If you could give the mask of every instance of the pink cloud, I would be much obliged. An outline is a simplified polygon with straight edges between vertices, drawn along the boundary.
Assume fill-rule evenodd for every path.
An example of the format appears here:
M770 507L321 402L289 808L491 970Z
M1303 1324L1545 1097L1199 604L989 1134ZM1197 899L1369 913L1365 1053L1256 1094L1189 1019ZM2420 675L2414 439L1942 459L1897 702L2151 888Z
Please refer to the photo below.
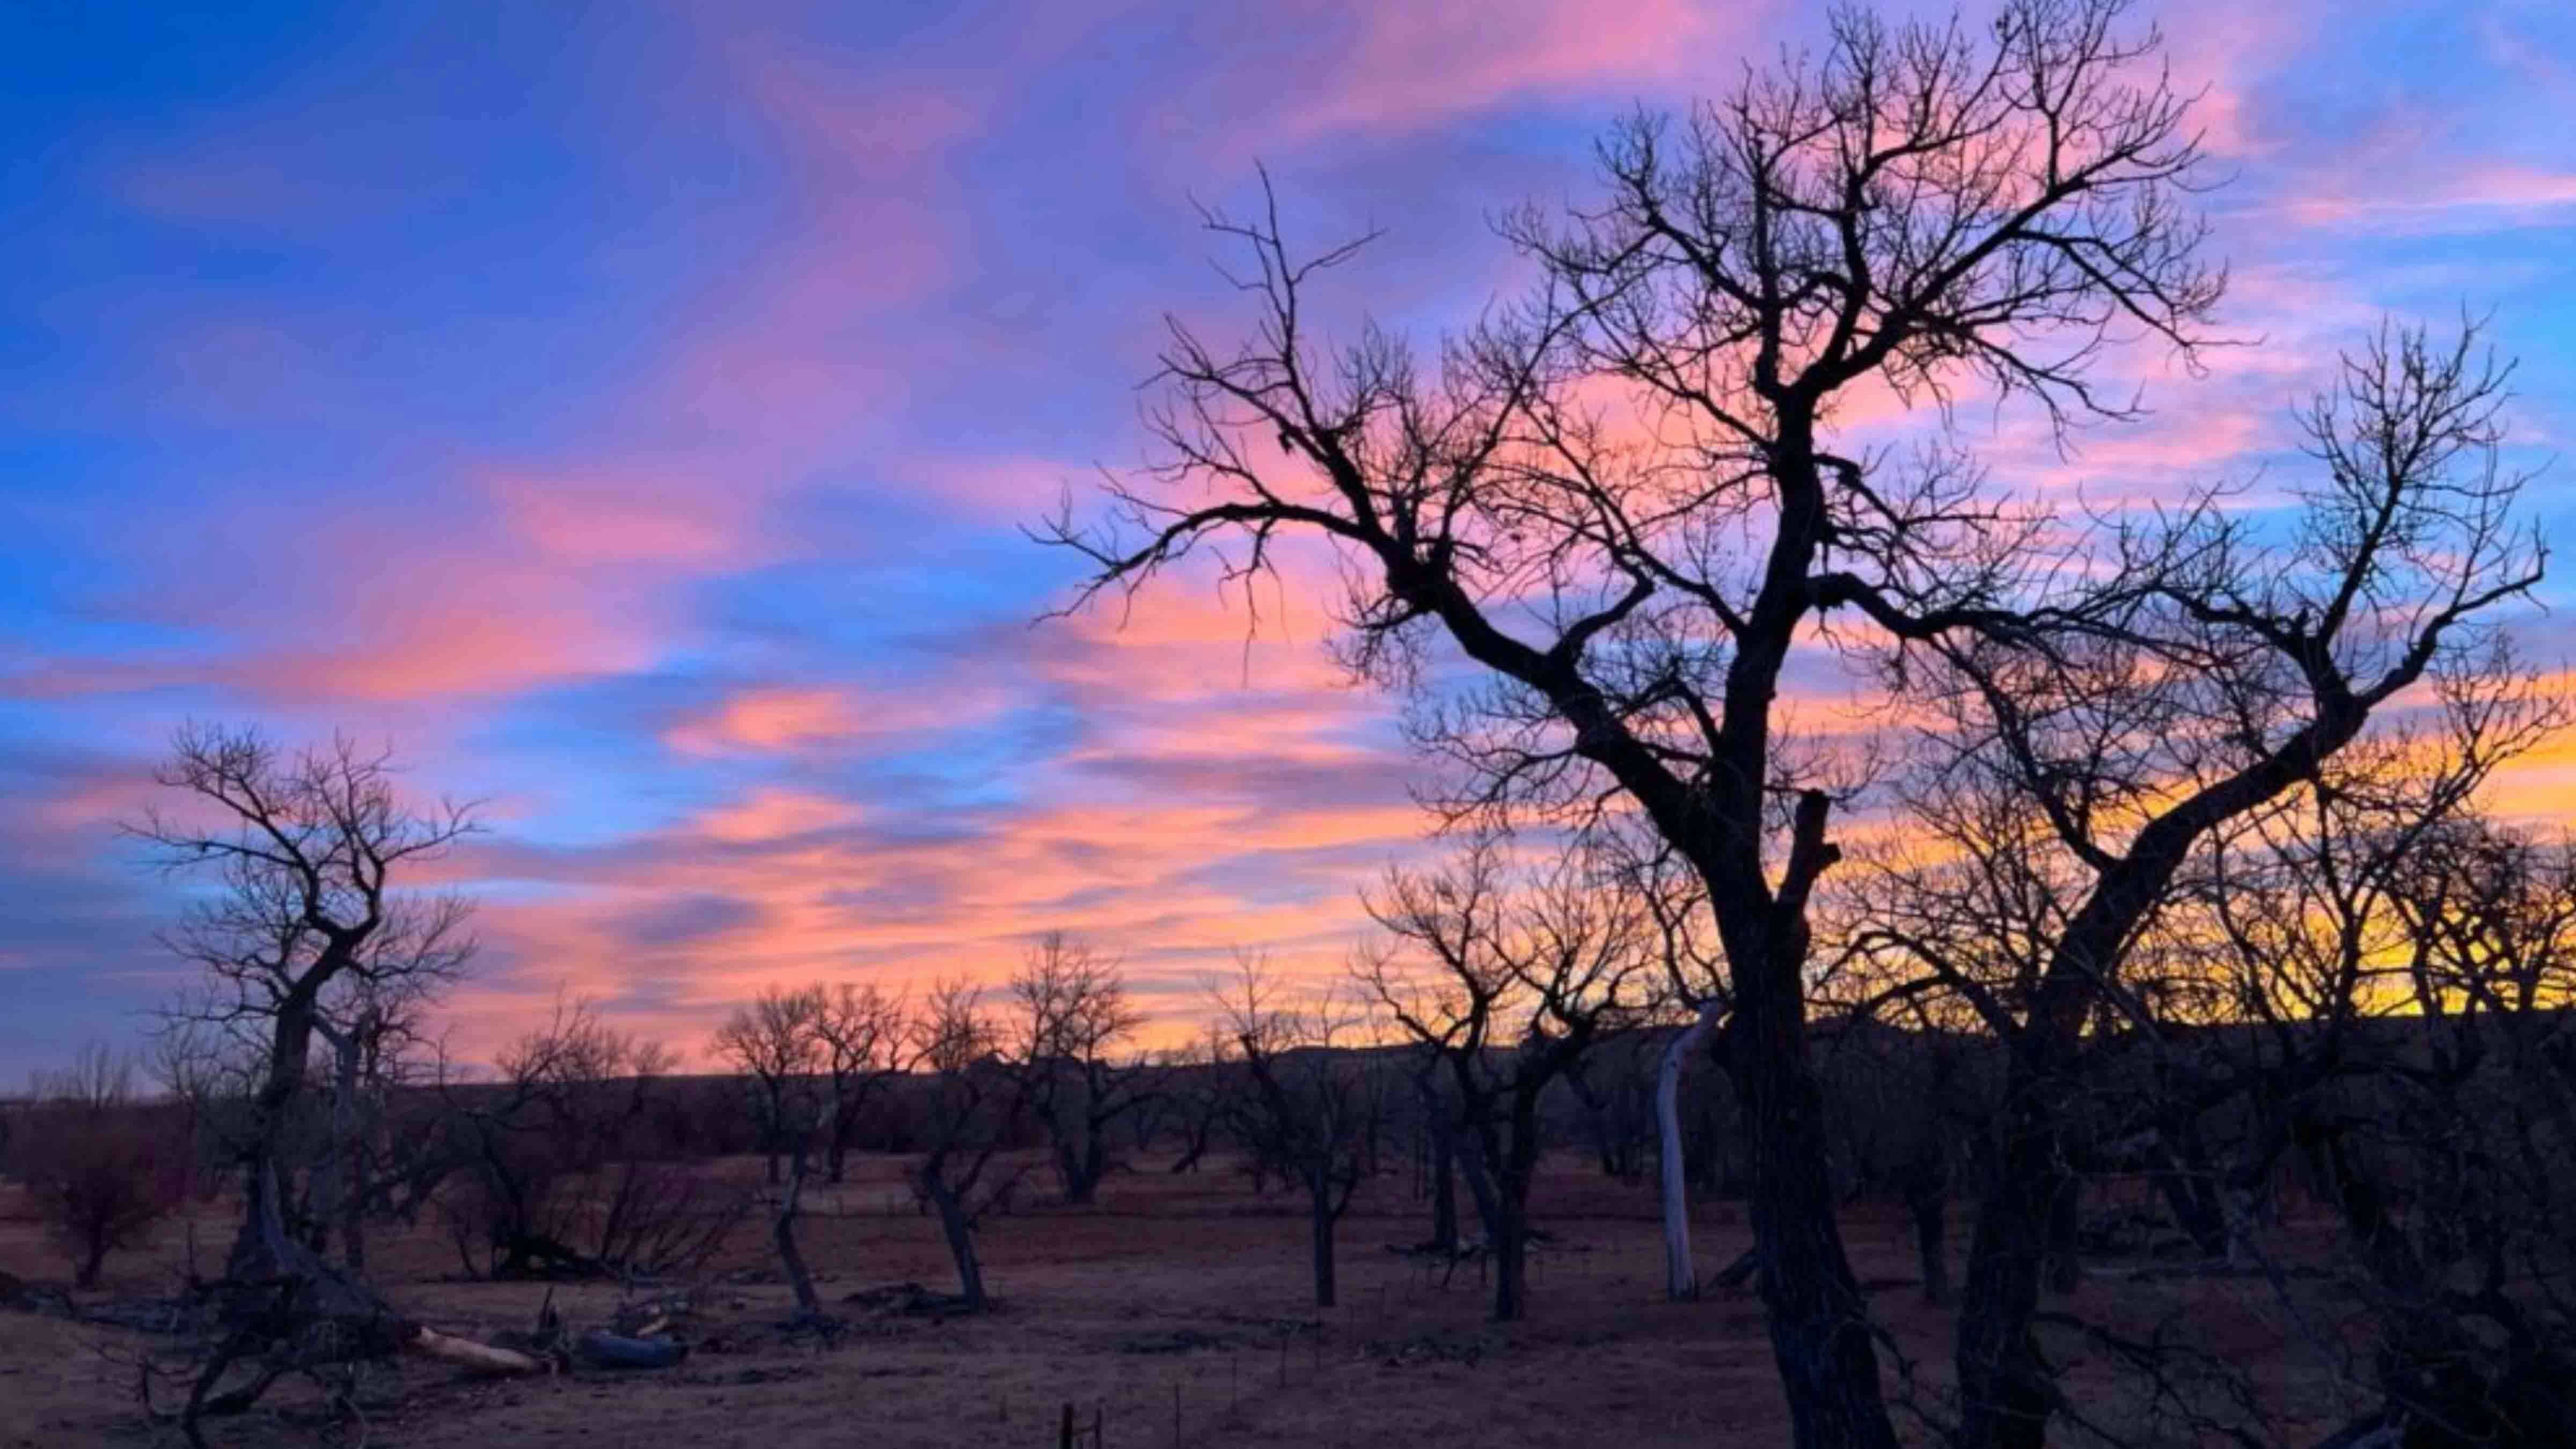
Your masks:
M1412 130L1501 103L1605 88L1662 89L1693 75L1714 42L1746 35L1763 7L1748 4L1716 9L1679 0L1654 0L1608 8L1559 0L1506 0L1479 8L1471 25L1454 8L1425 2L1360 7L1355 32L1323 71L1330 78L1322 93L1292 104L1270 129L1274 142L1294 144L1342 130L1389 132Z

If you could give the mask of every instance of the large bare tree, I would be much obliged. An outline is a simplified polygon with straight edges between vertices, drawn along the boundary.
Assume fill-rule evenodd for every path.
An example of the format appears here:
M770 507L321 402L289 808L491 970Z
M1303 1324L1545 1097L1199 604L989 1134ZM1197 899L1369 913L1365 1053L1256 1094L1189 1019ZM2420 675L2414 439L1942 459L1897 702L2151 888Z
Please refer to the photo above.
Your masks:
M2072 1200L2067 1131L2079 1108L2085 1037L2103 1010L2120 1005L2123 961L2165 904L2195 849L2225 824L2316 785L2330 760L2367 738L2374 718L2426 693L2467 705L2520 690L2519 671L2495 651L2504 608L2539 583L2543 550L2514 507L2526 478L2501 467L2499 414L2506 371L2485 355L2472 324L2450 339L2390 326L2345 359L2338 382L2301 412L2313 473L2289 486L2296 517L2271 519L2214 494L2149 536L2127 535L2104 596L2117 604L2085 638L2042 651L1958 636L1939 641L1936 697L1952 718L1937 773L1955 792L2025 801L2020 820L2062 891L2062 913L2029 920L2018 990L1979 1003L2010 1049L1996 1152L1971 1251L1957 1342L1965 1444L2038 1446L2056 1402L2054 1378L2031 1333L2055 1214Z
M2189 352L2220 291L2187 201L2201 174L2187 103L2154 64L2155 36L2123 32L2121 0L2012 0L1993 25L1889 24L1858 10L1837 11L1821 51L1789 56L1679 119L1641 117L1605 138L1598 195L1565 219L1526 212L1505 229L1542 275L1529 295L1423 360L1378 330L1333 346L1313 311L1318 275L1354 250L1293 251L1273 215L1210 222L1244 249L1257 326L1230 350L1175 322L1153 428L1167 456L1151 477L1114 484L1110 525L1059 520L1051 534L1095 562L1092 591L1132 589L1194 550L1231 544L1230 574L1259 570L1291 534L1328 540L1344 561L1349 660L1382 680L1402 681L1436 644L1482 667L1489 689L1423 713L1424 734L1469 774L1460 805L1580 811L1607 799L1638 811L1704 880L1730 974L1729 1064L1748 1124L1760 1281L1799 1445L1893 1445L1864 1304L1839 1236L1806 1037L1807 902L1833 861L1830 779L1783 742L1780 699L1792 653L1819 634L1854 647L1973 633L2015 639L2052 617L2029 601L2041 526L1998 500L1954 449L1891 456L1845 440L1836 424L1864 394L1932 408L1968 387L2024 399L2067 428L2129 408L2091 375L2103 348L2130 337Z
M179 731L157 782L186 798L179 809L152 808L129 829L173 872L213 871L221 889L193 905L168 940L181 955L206 967L214 984L209 1009L253 1030L264 1055L241 1140L245 1214L227 1266L227 1279L242 1284L321 1278L347 1286L286 1233L282 1182L299 1164L280 1160L285 1133L306 1100L314 1052L336 998L389 993L454 972L471 948L461 929L469 907L460 897L406 891L397 878L436 859L477 828L472 805L452 799L416 806L398 788L392 755L346 737L289 752L255 729L189 725Z

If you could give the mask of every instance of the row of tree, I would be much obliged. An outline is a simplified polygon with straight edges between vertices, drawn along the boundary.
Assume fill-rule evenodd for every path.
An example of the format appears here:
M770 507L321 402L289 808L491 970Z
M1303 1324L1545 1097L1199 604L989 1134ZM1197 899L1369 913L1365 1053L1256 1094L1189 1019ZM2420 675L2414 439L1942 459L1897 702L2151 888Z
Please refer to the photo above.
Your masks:
M772 1237L803 1312L823 1313L795 1236L810 1160L841 1182L853 1151L893 1152L949 1242L965 1306L986 1302L976 1228L1042 1169L1067 1205L1092 1202L1106 1175L1151 1152L1190 1172L1217 1156L1306 1197L1317 1305L1335 1302L1337 1227L1357 1191L1411 1149L1436 1251L1490 1253L1498 1318L1525 1312L1533 1180L1546 1150L1582 1143L1606 1175L1639 1182L1657 1165L1675 1203L1694 1164L1702 1190L1750 1183L1758 1127L1733 1089L1730 993L1693 879L1641 833L1602 832L1567 850L1485 838L1436 871L1390 873L1365 901L1381 932L1338 985L1285 979L1252 956L1205 992L1205 1037L1191 1049L1148 1054L1120 963L1079 939L1046 937L996 992L943 984L916 1003L871 987L773 987L735 1010L711 1039L733 1076L679 1076L670 1052L569 1003L474 1075L446 1071L417 1015L382 1009L402 970L377 963L361 1010L411 1027L358 1034L370 1048L344 1073L342 1005L311 1050L320 1084L283 1114L261 1103L262 1055L201 1003L173 1017L146 1062L165 1092L146 1103L103 1051L42 1082L6 1126L9 1163L63 1230L83 1282L180 1194L268 1177L262 1204L294 1249L363 1282L369 1224L437 1215L476 1275L673 1274L700 1268L758 1205L703 1162L752 1150L769 1156ZM2565 1379L2576 1130L2576 855L2465 811L2477 781L2556 722L2547 693L2505 687L2457 694L2401 737L2344 755L2319 789L2216 836L2131 949L2120 993L2085 1029L2062 1121L2063 1185L2033 1210L2043 1274L2063 1294L2150 1196L2166 1243L2282 1282L2315 1266L2313 1247L2282 1227L2285 1199L2340 1221L2363 1322L2318 1321L2312 1346L2411 1393L2490 1438L2551 1419ZM1817 905L1818 1094L1831 1122L1820 1167L1836 1202L1898 1200L1915 1215L1924 1296L1949 1300L1949 1199L1988 1186L2010 1140L2014 1033L2081 883L1997 794L1955 788L1917 808L1918 833L1847 874ZM2242 1432L2252 1388L2220 1363L2046 1309L2057 1332L2102 1336L2189 1432ZM1673 1220L1677 1295L1698 1291L1684 1213ZM1462 1184L1479 1232L1459 1230Z

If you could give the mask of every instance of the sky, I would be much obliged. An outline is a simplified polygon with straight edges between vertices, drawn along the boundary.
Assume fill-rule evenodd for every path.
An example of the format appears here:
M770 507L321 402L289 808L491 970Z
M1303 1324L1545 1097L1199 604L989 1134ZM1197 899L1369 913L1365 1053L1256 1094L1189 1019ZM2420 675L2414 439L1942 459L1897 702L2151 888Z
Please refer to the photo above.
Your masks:
M1220 334L1239 317L1192 207L1242 202L1267 166L1297 238L1384 232L1323 298L1345 324L1368 313L1420 339L1471 319L1514 275L1486 220L1502 207L1582 199L1593 137L1631 108L1685 105L1816 32L1806 4L1494 0L1474 8L1415 3L657 4L33 4L0 11L0 1083L134 1031L187 976L154 941L182 898L115 830L156 798L149 771L181 720L258 722L289 742L345 731L396 747L415 789L482 799L489 831L441 872L480 900L481 959L449 1005L462 1055L487 1054L566 993L694 1054L726 1006L771 982L1000 977L1038 932L1067 928L1120 952L1167 1032L1237 947L1330 973L1359 935L1354 887L1424 849L1394 702L1340 678L1315 599L1282 588L1253 627L1202 578L1175 577L1135 609L1053 620L1079 570L1024 534L1064 496L1147 457L1139 410L1166 312ZM2147 4L2229 183L2207 199L2236 347L2201 377L2129 358L2152 414L2058 457L2006 420L1961 423L2012 485L2150 488L2293 466L2286 410L2373 321L2492 310L2497 346L2522 360L2511 417L2520 458L2549 464L2576 429L2576 15L2557 0ZM2576 754L2543 753L2512 784L2527 818L2576 811ZM2556 538L2576 501L2576 460L2559 461L2533 497ZM2545 659L2567 654L2563 606L2530 632Z

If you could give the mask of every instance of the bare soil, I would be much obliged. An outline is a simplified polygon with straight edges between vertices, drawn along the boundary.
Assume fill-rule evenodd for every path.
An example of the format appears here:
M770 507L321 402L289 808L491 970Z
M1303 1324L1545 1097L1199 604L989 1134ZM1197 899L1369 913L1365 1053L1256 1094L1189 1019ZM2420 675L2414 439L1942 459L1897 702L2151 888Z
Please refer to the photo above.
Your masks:
M1750 1292L1665 1303L1652 1189L1603 1179L1569 1158L1550 1165L1534 1213L1553 1240L1536 1249L1529 1320L1495 1326L1474 1263L1447 1275L1388 1249L1423 1237L1427 1215L1397 1176L1371 1184L1342 1223L1341 1307L1313 1308L1301 1198L1253 1195L1245 1178L1218 1167L1174 1177L1151 1161L1108 1180L1094 1208L1036 1208L988 1220L981 1241L996 1309L982 1316L887 1312L842 1300L896 1282L955 1287L934 1221L915 1212L895 1159L865 1159L846 1187L814 1190L803 1239L827 1299L852 1325L835 1343L787 1330L790 1296L768 1271L764 1225L749 1222L699 1283L678 1330L694 1349L677 1369L490 1381L417 1360L369 1370L355 1421L327 1421L314 1391L280 1389L260 1412L216 1427L222 1445L579 1446L690 1449L1055 1445L1064 1405L1117 1449L1234 1444L1502 1448L1785 1444L1786 1418L1759 1305ZM2286 1440L2313 1440L2341 1419L2349 1401L2268 1283L2171 1275L2105 1262L2066 1307L2136 1338L2162 1333L2255 1371ZM145 1414L127 1361L146 1335L0 1311L0 1447L177 1443L176 1429ZM470 1336L531 1325L547 1285L458 1281L455 1253L428 1224L375 1243L378 1276L407 1314ZM1876 1315L1934 1402L1947 1375L1949 1314L1921 1304L1908 1224L1893 1210L1859 1208L1843 1224ZM92 1300L168 1293L183 1262L190 1226L209 1257L229 1240L231 1204L214 1202L164 1226L151 1249L119 1255ZM0 1190L0 1273L59 1281L66 1269L20 1198ZM2060 1351L2087 1412L2106 1424L2143 1425L2100 1351L2069 1337ZM1695 1231L1704 1273L1722 1265L1748 1241L1740 1204L1703 1207ZM556 1286L555 1305L574 1328L606 1324L626 1293L615 1283Z

